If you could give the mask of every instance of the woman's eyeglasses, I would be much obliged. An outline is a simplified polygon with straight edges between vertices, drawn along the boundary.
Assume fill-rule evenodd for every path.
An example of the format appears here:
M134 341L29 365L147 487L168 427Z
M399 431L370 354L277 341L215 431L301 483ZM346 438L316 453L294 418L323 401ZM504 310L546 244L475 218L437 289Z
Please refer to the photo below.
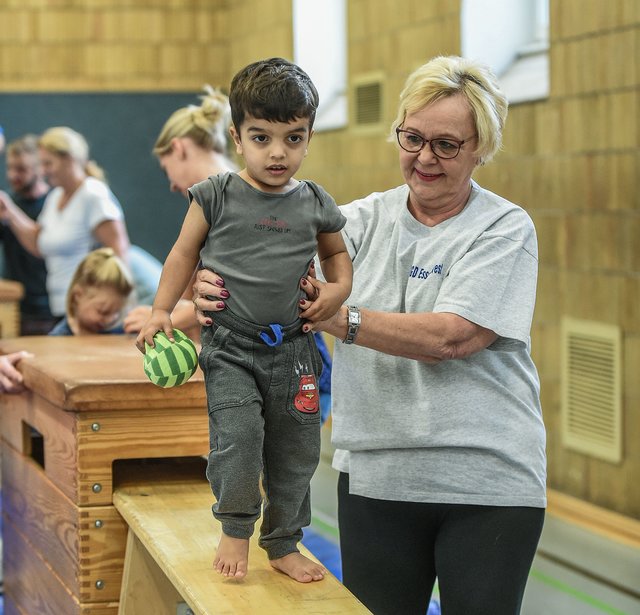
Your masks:
M400 147L404 150L411 153L418 153L428 144L435 156L442 159L450 159L454 158L458 155L463 144L467 142L475 136L469 138L462 141L458 141L447 138L437 138L429 140L424 138L417 134L400 128L396 128L397 141Z

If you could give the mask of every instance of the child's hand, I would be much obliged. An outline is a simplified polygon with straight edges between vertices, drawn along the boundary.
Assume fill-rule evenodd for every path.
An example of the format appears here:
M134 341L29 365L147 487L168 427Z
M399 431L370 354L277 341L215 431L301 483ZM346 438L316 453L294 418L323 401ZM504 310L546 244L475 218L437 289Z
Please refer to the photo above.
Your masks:
M339 309L349 295L350 289L346 289L341 285L337 283L324 283L312 278L306 277L307 282L313 285L316 291L317 297L309 307L308 301L302 300L300 304L302 309L300 317L313 323L326 320L333 316Z
M173 328L169 312L162 310L152 310L151 316L144 325L136 339L136 346L144 355L145 351L145 342L154 348L154 343L153 338L157 332L162 331L166 334L170 341L174 342Z

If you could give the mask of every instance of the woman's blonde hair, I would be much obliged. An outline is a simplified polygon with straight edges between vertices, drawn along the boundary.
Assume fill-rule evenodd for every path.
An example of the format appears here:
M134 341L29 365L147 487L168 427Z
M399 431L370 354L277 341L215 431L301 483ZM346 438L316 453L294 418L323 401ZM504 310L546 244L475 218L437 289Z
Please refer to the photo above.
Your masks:
M190 105L181 108L174 112L165 123L154 145L153 152L157 157L170 153L173 139L187 137L200 147L208 151L214 151L224 155L229 155L228 144L228 131L231 120L231 113L228 96L206 84L204 88L205 94L200 97L201 102L200 106Z
M456 56L438 56L418 68L408 77L400 96L400 102L397 116L392 125L389 140L396 140L395 129L403 124L407 116L419 111L429 104L450 96L461 95L468 101L476 128L478 139L478 146L475 152L481 164L488 162L502 146L502 134L508 111L508 102L498 85L496 77L488 67L476 61Z
M78 132L68 127L61 126L48 129L41 135L38 141L38 146L58 156L68 156L77 162L84 170L88 175L105 182L105 174L102 168L97 165L94 161L89 159L89 147L85 138Z
M99 248L89 253L77 267L69 286L66 301L67 316L75 316L75 307L73 299L74 291L76 287L89 288L110 288L126 299L135 287L131 274L123 261L117 256L112 248Z

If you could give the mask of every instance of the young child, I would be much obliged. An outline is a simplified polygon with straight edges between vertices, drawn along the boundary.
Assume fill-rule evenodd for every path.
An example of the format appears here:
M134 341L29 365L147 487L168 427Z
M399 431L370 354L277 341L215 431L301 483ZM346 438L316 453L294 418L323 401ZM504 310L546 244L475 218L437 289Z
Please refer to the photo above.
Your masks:
M111 248L100 248L91 252L81 261L72 278L66 297L66 315L52 330L48 335L82 335L106 333L123 333L122 327L114 327L134 287L130 273L122 261Z
M207 475L217 501L212 510L223 530L213 567L224 576L239 578L246 576L249 542L261 507L260 478L262 474L265 501L259 540L273 567L301 582L322 580L325 569L298 552L303 527L310 523L309 484L318 462L320 446L320 418L317 380L322 363L312 336L305 334L299 314L302 295L299 286L317 250L327 284L304 316L313 322L327 319L339 309L351 291L352 267L340 231L346 221L331 197L315 183L294 179L307 152L318 102L317 91L306 73L295 65L278 57L245 66L233 79L229 93L233 124L229 131L246 166L237 173L221 173L195 185L188 191L190 205L180 234L166 261L151 315L135 342L143 353L145 341L152 345L155 332L162 331L172 338L170 314L198 263L223 275L230 296L223 311L212 313L214 325L203 329L200 364L204 372L209 411L210 447Z

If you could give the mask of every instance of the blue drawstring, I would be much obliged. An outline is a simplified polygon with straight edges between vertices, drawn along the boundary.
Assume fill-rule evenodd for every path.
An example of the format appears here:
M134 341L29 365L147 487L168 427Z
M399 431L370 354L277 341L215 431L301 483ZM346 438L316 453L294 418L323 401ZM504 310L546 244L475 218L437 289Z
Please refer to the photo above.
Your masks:
M275 340L271 339L266 332L260 332L259 336L265 344L271 347L276 347L282 344L283 338L282 327L278 324L270 324L269 326L275 336Z

